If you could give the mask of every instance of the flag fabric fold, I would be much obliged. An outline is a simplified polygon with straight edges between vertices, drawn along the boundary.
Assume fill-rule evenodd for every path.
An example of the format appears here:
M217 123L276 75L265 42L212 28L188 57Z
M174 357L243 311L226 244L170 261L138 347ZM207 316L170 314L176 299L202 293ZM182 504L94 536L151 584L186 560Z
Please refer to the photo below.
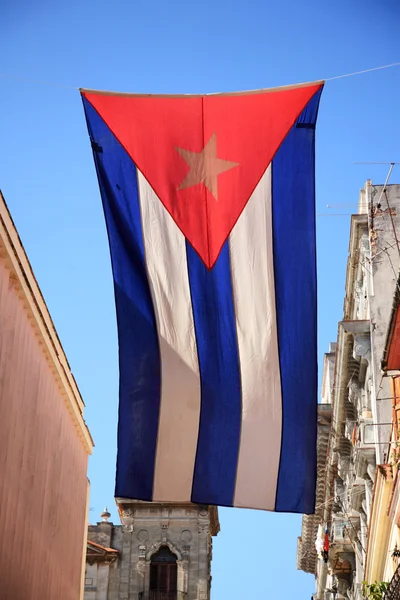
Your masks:
M315 495L317 402L315 211L315 127L323 83L316 83L250 93L202 96L148 96L81 91L102 198L110 246L118 327L120 382L116 496L148 501L189 502L303 513L313 512Z

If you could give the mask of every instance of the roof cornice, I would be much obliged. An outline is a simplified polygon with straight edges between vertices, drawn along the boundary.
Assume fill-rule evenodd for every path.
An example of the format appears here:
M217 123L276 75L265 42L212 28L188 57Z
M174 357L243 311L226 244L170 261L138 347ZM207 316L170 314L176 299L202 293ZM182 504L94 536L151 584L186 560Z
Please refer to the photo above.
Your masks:
M72 373L46 304L35 277L30 263L3 196L0 190L0 255L5 259L6 265L19 292L25 308L30 316L32 324L42 343L41 347L48 360L54 374L58 381L58 385L65 402L67 408L73 419L79 436L88 454L91 454L94 444L87 426L83 418L84 403Z

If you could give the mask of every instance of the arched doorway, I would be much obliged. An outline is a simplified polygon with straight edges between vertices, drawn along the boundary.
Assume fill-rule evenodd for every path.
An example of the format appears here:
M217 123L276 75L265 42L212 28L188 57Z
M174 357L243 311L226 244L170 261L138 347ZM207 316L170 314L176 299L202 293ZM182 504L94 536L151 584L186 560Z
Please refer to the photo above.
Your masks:
M177 556L166 546L161 546L157 553L153 554L151 558L150 571L150 589L149 600L177 600Z

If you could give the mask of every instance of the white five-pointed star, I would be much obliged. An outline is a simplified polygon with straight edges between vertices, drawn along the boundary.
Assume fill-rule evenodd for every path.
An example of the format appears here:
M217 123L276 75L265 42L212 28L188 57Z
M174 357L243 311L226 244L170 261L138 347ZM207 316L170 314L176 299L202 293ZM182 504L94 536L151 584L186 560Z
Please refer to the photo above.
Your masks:
M189 171L177 190L185 189L203 183L212 194L217 201L218 199L218 175L227 171L239 165L239 163L221 159L217 157L217 151L216 134L214 133L206 144L201 152L195 152L180 148L175 148L182 157L190 168Z

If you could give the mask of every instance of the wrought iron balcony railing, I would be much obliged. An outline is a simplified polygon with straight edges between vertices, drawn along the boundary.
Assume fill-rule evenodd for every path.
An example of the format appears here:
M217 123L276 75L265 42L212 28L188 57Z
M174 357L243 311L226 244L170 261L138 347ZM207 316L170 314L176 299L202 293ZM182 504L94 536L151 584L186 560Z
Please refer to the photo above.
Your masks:
M187 594L183 592L176 592L153 590L146 592L138 592L138 600L186 600Z
M177 600L177 592L150 590L149 593L149 600Z
M389 584L389 586L384 596L384 600L400 600L400 564L396 570Z

